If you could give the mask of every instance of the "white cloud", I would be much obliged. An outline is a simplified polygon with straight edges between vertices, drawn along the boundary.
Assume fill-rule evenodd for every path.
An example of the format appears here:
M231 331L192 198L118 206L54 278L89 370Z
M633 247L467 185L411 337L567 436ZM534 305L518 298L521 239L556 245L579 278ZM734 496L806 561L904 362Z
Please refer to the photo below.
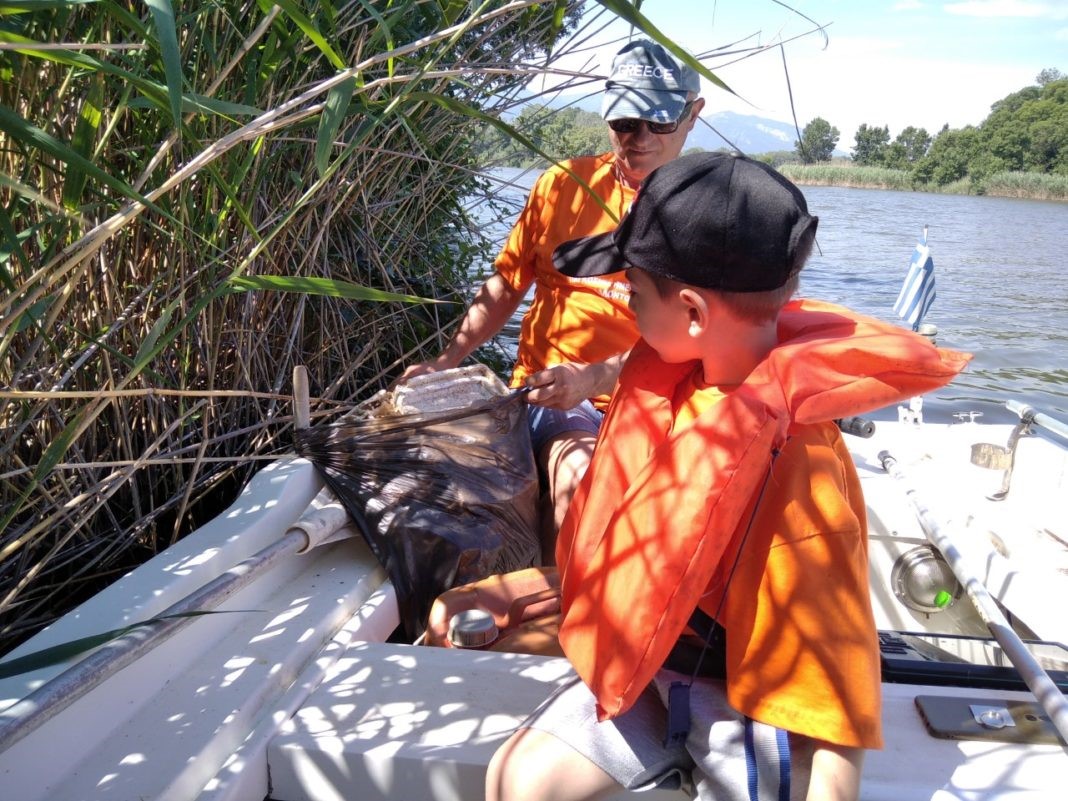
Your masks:
M1068 0L994 0L960 0L945 7L957 9L955 17L933 16L922 30L889 26L885 12L868 14L871 7L864 3L865 14L836 21L828 47L818 36L786 42L786 70L779 47L727 65L707 58L706 65L736 91L744 101L713 87L704 86L707 114L725 110L792 123L789 98L792 91L798 125L803 126L818 115L840 130L840 148L850 147L859 124L888 125L893 137L909 124L936 133L944 123L954 128L980 124L989 114L991 104L1033 83L1040 68L1068 69L1059 63L1068 35L1065 25L1048 22L1059 14L1068 17ZM961 12L978 13L981 8L985 13L1043 9L1044 20L1027 22L1019 38L1007 37L993 50L948 51L936 45L949 37L960 37L965 26ZM585 74L604 73L618 44L595 51L586 48L565 66ZM993 18L971 21L984 36L1008 23ZM918 4L916 0L894 0L899 9ZM707 39L735 40L725 30ZM924 9L943 8L943 3L923 2ZM585 91L596 94L601 87L595 81ZM682 0L671 0L671 9L687 6ZM687 35L678 39L685 43L694 37Z
M789 76L798 122L802 127L818 115L840 130L840 148L850 147L859 124L888 125L893 137L908 125L925 128L933 135L947 122L952 129L980 123L989 113L991 104L1033 82L1037 70L1032 66L1013 67L979 61L968 63L945 60L920 52L903 55L889 40L881 42L881 48L874 48L871 40L837 38L826 51L799 53L788 57ZM790 122L791 115L781 59L759 57L720 70L720 76L752 106L739 102L722 92L706 88L707 112L727 110Z
M963 16L997 18L1011 17L1016 18L1024 17L1029 18L1063 18L1067 12L1044 3L1028 2L1028 0L966 0L965 2L949 3L943 7L946 13Z
M769 127L758 123L755 127L762 132L772 137L780 140L787 144L792 145L793 137L789 136L780 130Z

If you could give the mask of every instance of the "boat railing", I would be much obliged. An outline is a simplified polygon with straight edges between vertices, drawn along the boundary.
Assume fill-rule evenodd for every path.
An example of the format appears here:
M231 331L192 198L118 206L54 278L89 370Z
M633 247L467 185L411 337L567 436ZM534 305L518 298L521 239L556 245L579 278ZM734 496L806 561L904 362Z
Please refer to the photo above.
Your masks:
M322 544L357 535L344 508L330 490L322 489L302 515L277 540L219 575L198 589L173 604L153 619L129 627L125 633L107 642L43 684L24 698L0 712L0 753L9 748L107 679L178 633L198 616L215 608L284 560L307 552ZM302 365L294 369L294 414L297 427L307 427L310 420L307 373Z
M0 752L6 750L108 678L175 635L205 611L212 610L285 559L305 553L321 544L356 535L345 510L329 490L323 489L302 516L277 540L170 606L155 618L130 628L126 633L104 644L0 713Z

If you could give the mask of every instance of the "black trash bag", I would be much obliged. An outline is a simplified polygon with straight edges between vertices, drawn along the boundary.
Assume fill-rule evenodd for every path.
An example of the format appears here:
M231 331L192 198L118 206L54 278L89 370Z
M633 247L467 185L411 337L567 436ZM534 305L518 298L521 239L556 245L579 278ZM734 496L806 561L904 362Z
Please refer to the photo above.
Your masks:
M316 466L348 512L391 579L397 595L402 626L410 642L423 633L432 602L445 590L492 575L534 566L540 562L538 527L538 475L528 431L526 403L519 391L458 410L341 421L296 431L296 450Z

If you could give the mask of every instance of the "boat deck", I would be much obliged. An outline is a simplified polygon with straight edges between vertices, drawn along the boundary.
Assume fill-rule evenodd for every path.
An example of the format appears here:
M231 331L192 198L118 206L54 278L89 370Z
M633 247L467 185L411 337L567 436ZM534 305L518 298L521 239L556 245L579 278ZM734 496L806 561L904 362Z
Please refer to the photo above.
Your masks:
M1056 598L1068 585L1068 517L1062 511L1068 488L1068 450L1039 435L1023 436L1019 441L1008 493L1001 501L991 498L1003 487L1004 471L972 464L973 445L1006 446L1014 427L1010 425L983 425L973 422L917 425L879 421L873 439L846 438L857 465L867 503L873 598L880 628L936 630L983 636L989 634L965 597L933 616L913 611L889 597L875 597L875 593L893 594L893 588L888 580L895 560L928 540L904 496L911 488L947 531L980 580L1005 608L1009 609L1029 638L1059 641L1068 640L1068 626ZM908 485L890 477L883 468L878 454L889 450L908 476Z
M268 747L273 801L383 801L396 798L447 800L480 798L488 759L513 726L573 672L566 660L560 658L361 642L349 648L326 681L308 697L300 711ZM975 690L884 684L885 749L868 753L864 766L862 798L866 801L905 801L930 798L937 787L943 799L1048 799L1049 785L1027 786L1034 775L1051 777L1064 770L1065 751L1056 745L1028 746L931 738L912 700L919 692L949 698L974 696ZM674 801L687 797L678 791L617 796ZM1026 701L1028 693L999 692L997 698Z

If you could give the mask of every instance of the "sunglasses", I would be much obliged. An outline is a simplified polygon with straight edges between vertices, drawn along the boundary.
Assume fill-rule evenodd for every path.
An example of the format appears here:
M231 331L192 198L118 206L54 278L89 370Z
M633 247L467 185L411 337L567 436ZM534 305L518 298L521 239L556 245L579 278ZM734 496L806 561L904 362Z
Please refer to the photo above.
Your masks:
M683 121L687 120L693 105L694 101L689 101L684 106L679 118L672 122L651 122L635 118L628 118L612 120L607 123L614 132L626 134L635 133L644 122L651 134L664 135L676 132L679 126Z

